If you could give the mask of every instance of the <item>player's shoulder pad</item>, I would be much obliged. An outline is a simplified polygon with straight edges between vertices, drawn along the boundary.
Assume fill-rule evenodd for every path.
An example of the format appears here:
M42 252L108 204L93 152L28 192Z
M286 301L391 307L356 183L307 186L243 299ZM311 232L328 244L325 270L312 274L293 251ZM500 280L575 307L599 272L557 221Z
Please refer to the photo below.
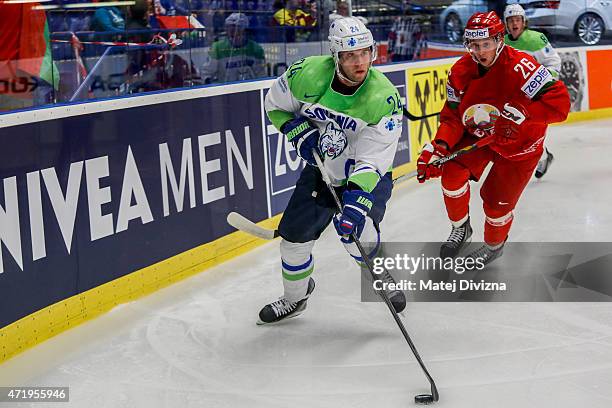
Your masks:
M210 48L209 57L217 59L221 58L222 51L224 47L224 40L219 40L221 41L217 41L213 42Z
M359 101L359 105L363 106L367 113L367 122L371 124L379 124L383 118L402 114L402 102L398 90L384 74L375 68L370 68L369 76L365 84Z
M549 45L549 41L545 34L538 31L527 29L523 34L526 38L525 37L526 50L534 52L539 50Z
M524 52L510 48L508 52L509 57L508 62L509 73L512 79L526 96L530 99L534 98L539 92L555 80L550 71L544 66L537 62L535 58Z
M447 101L454 103L459 103L461 100L461 94L466 89L474 74L477 70L477 66L469 54L466 54L461 57L449 70L447 82Z
M311 56L299 60L293 63L287 70L285 74L292 93L296 99L301 100L308 99L308 95L322 95L330 84L335 71L335 65L332 56Z
M252 40L248 40L247 45L248 48L253 55L254 56L258 58L265 58L265 52L262 46L258 43Z

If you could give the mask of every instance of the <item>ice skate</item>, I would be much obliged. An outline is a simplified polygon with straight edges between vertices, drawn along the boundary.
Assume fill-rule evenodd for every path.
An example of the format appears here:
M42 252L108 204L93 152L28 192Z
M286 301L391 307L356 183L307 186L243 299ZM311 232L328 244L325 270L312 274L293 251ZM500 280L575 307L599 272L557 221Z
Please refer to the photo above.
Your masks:
M545 149L543 156L538 163L536 169L535 173L535 177L539 179L543 177L546 173L552 162L553 162L554 158L553 154L548 151L548 149Z
M315 287L315 281L311 278L309 278L308 287L305 297L296 302L290 302L283 296L278 299L278 300L267 305L262 308L259 314L259 320L257 321L257 325L261 325L280 322L285 319L298 316L304 311L307 305L307 299L313 291Z
M475 269L479 265L488 265L496 259L502 256L503 252L503 248L504 244L495 249L486 244L467 255L466 259L470 258L477 261L473 269ZM480 258L480 261L477 259Z
M442 244L440 251L440 258L453 258L457 256L461 249L471 242L472 230L470 223L470 217L459 227L453 226L450 234L446 242Z

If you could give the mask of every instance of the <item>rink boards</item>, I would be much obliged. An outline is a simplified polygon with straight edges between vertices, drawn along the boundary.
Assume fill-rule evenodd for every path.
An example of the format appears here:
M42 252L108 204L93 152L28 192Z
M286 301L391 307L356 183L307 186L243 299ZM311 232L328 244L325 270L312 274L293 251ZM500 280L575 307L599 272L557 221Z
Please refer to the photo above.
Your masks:
M262 243L230 228L224 220L228 212L235 211L266 225L275 225L288 200L302 165L295 152L264 115L263 100L272 80L264 80L76 104L0 115L1 164L0 215L0 362L58 333L123 303L137 298L239 254ZM573 120L611 114L610 73L606 63L612 62L612 46L588 49L567 49L561 53L570 72ZM404 96L409 112L417 116L440 111L445 99L446 75L455 58L379 67ZM405 125L395 161L395 177L413 170L418 148L434 136L439 120L435 117Z

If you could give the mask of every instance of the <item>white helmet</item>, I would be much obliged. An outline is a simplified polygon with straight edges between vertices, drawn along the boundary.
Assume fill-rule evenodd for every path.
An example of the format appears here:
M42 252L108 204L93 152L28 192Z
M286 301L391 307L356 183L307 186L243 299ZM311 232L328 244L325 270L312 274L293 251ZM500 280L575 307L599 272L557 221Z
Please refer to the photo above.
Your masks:
M336 65L336 72L344 79L352 83L340 71L338 62L340 52L356 50L370 47L372 51L371 62L377 59L377 48L371 32L359 19L352 17L345 17L334 20L331 24L328 38L330 42L330 50Z
M245 14L241 13L231 13L225 20L225 25L231 25L244 29L248 28L249 24L249 20L247 16Z
M517 16L521 16L526 25L527 19L525 11L521 5L519 4L510 4L508 5L507 5L504 11L504 24L507 24L507 19L510 17Z

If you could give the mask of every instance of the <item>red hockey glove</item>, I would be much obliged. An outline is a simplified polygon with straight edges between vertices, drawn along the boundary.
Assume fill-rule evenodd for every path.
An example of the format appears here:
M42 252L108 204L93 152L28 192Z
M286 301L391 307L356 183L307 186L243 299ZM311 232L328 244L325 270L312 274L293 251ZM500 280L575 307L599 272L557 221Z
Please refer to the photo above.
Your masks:
M500 117L496 120L494 129L495 143L499 145L506 145L514 142L519 138L521 128L528 117L528 114L525 108L519 103L506 103Z
M437 166L429 165L434 161L449 154L448 149L445 142L441 142L434 140L430 143L425 144L417 161L417 179L419 183L423 183L430 178L440 177L442 173L442 168Z

